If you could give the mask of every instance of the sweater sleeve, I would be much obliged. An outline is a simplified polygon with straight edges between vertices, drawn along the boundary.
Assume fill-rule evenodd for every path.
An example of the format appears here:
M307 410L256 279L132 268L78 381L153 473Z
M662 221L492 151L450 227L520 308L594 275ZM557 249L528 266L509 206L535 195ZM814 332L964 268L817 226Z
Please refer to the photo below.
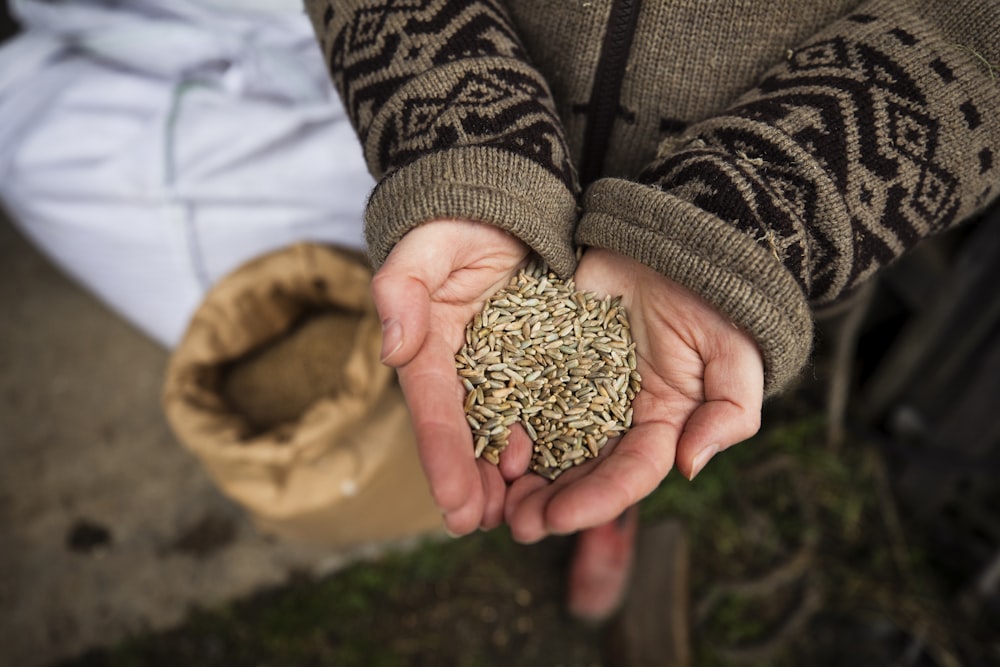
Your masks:
M765 391L773 395L798 373L809 357L812 338L811 308L835 302L922 239L966 220L988 205L1000 191L1000 122L995 111L1000 107L1000 4L994 0L872 0L797 48L723 114L691 125L680 142L664 148L633 182L610 178L597 181L588 189L576 238L581 245L606 247L632 257L697 291L756 339L765 361Z
M524 241L558 273L567 277L576 268L572 237L577 218L577 181L551 94L541 75L528 64L526 54L498 0L436 0L414 3L367 0L305 0L333 80L362 144L369 171L379 181L369 200L364 222L370 257L377 269L404 233L423 222L445 218L469 219L497 225Z

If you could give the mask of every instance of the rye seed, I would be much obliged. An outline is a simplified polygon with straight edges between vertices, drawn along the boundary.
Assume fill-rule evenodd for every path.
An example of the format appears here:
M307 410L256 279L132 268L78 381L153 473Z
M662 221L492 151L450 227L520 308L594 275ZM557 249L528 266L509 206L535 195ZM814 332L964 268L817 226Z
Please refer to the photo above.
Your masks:
M620 297L599 299L595 294L576 291L573 280L563 281L537 260L518 273L506 287L497 292L467 326L464 345L456 355L456 365L466 391L465 410L473 436L475 455L496 464L508 441L511 425L520 421L535 445L530 469L552 481L564 471L597 456L609 439L625 433L632 424L632 402L640 388L641 379L636 369L635 347Z

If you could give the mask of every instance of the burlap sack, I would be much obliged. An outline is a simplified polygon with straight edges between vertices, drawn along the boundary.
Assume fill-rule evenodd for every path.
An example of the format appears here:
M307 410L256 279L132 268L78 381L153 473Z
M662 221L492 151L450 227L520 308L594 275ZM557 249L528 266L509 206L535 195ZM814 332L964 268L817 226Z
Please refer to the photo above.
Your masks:
M380 324L369 294L371 272L359 257L323 246L303 244L266 255L241 267L218 283L205 298L168 365L163 398L167 418L179 440L198 456L221 490L249 510L262 530L290 538L335 546L406 537L441 528L441 515L432 503L420 466L407 411L393 372L379 362Z

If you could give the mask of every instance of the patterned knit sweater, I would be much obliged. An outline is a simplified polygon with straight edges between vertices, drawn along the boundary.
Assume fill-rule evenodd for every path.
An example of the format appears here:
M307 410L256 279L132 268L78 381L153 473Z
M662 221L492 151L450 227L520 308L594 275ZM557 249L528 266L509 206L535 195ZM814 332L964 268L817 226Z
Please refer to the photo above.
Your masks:
M757 340L765 361L767 393L779 391L807 362L812 340L811 309L833 303L926 236L955 225L979 212L1000 193L1000 3L996 0L520 0L305 0L326 60L378 184L366 212L366 234L372 261L377 267L409 228L436 218L474 219L502 227L523 240L563 276L574 272L574 245L604 247L638 260L702 295Z

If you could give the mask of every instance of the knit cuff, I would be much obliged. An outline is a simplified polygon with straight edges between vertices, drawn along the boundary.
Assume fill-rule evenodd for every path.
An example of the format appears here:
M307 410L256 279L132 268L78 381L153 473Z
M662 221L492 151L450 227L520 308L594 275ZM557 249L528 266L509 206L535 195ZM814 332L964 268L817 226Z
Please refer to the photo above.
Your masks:
M560 276L569 277L575 271L576 261L572 243L572 236L577 214L576 199L561 179L533 161L499 149L470 147L432 153L391 174L378 185L370 198L365 216L366 237L370 259L376 270L382 265L393 247L411 229L425 222L442 219L468 220L491 224L507 231L528 245Z
M763 357L765 369L765 395L770 396L780 392L797 375L808 359L812 341L812 320L806 299L797 283L781 262L754 241L721 220L688 202L648 186L618 179L597 180L589 189L584 200L584 214L577 228L577 244L605 248L634 259L694 291L716 307L757 342Z

